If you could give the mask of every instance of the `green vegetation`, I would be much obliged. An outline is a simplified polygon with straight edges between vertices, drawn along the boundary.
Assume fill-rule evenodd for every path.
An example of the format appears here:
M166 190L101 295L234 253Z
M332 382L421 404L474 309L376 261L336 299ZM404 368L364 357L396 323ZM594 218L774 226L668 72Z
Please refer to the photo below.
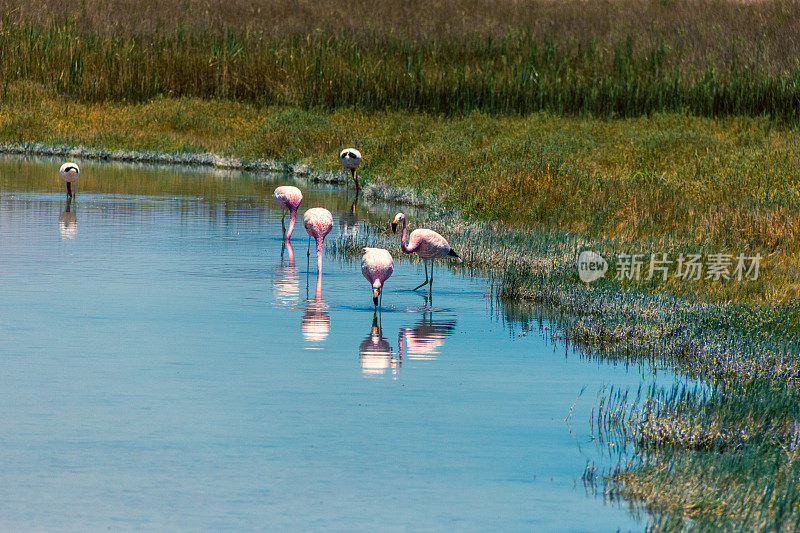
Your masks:
M303 164L328 180L341 172L336 155L347 144L364 152L365 201L404 193L404 199L434 199L431 208L410 222L443 231L465 259L464 267L492 276L507 319L526 332L550 323L553 337L565 339L588 357L665 364L706 381L714 390L647 391L631 409L625 395L611 393L597 426L636 447L635 461L604 479L606 493L642 502L656 514L656 528L790 529L800 527L799 455L800 293L800 62L800 4L791 1L735 2L712 0L499 1L488 4L474 0L406 3L321 0L284 6L251 0L204 2L197 0L58 0L46 3L0 0L0 142L78 145L103 149L201 153L274 162L279 167ZM671 260L688 253L764 255L757 281L616 281L610 277L588 286L577 281L574 253L587 247L609 257L622 253L666 253ZM374 219L364 233L333 242L336 252L353 253L366 243L397 247L386 226ZM128 177L122 189L159 190L160 185ZM221 190L213 179L197 184L197 194L212 196ZM256 180L241 184L243 196L265 197Z
M437 113L464 113L477 110L492 113L521 114L544 110L562 114L592 114L600 116L636 116L661 111L678 111L707 116L736 115L767 115L794 122L800 117L800 46L794 36L800 21L800 5L789 0L769 0L758 3L696 0L640 0L499 2L391 2L317 0L299 5L237 0L213 3L187 0L139 1L60 0L33 3L22 0L0 1L0 67L5 85L17 80L34 81L85 101L124 100L140 102L159 96L187 96L244 100L261 104L335 108L355 106L372 110L412 110Z
M651 391L644 402L631 409L623 407L624 393L612 393L597 421L607 434L612 434L618 442L633 442L640 451L632 469L617 473L605 483L609 496L639 499L650 509L660 512L655 524L660 531L687 527L684 518L690 518L694 529L706 530L791 531L800 527L800 487L797 482L800 471L800 401L797 390L757 381L747 381L730 386L719 387L710 393L681 387L668 391Z

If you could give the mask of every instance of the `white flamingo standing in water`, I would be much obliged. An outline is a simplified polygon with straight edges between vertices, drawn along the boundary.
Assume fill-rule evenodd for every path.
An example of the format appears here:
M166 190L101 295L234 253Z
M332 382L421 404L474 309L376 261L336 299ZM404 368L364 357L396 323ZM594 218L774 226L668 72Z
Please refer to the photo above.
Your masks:
M322 267L322 255L324 238L329 234L332 228L333 224L332 214L327 209L321 208L312 208L305 212L304 217L304 226L309 235L309 246L307 256L310 256L310 241L312 236L315 238L317 247L317 267L318 273L321 273Z
M393 271L393 260L391 255L387 250L379 248L370 248L368 247L364 249L364 254L362 258L361 269L364 276L371 284L373 288L373 301L376 308L379 304L379 296L382 305L382 289L385 282L391 275Z
M73 183L77 180L80 172L78 165L71 162L63 164L60 168L60 179L65 182L67 190L67 195L70 199L74 196L71 185Z
M276 188L273 194L273 199L281 208L289 211L290 215L290 223L288 233L285 228L285 212L282 218L282 226L284 230L286 242L290 240L295 224L296 214L303 197L301 192L297 187L289 186L281 186Z
M357 194L360 190L360 187L356 175L356 169L362 161L362 157L360 152L353 148L345 148L340 154L340 159L345 169L350 171L355 182Z
M402 251L407 254L415 253L422 258L425 265L425 281L414 289L414 291L430 283L430 287L432 290L433 272L433 266L431 266L431 271L430 280L428 277L428 262L433 259L440 257L453 257L459 262L461 262L461 258L450 246L446 239L436 232L429 229L416 229L410 235L408 245L406 245L406 222L404 213L398 213L395 217L392 223L392 230L396 233L397 225L402 222L402 233L400 242Z

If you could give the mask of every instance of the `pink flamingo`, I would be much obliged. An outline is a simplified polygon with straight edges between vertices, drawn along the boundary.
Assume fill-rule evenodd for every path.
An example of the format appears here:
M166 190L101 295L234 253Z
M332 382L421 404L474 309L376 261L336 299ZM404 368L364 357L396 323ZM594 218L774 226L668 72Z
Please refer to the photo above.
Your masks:
M370 282L373 288L373 301L376 308L379 304L379 295L382 305L382 289L385 282L391 275L393 271L393 260L391 255L387 250L379 248L372 248L366 247L364 250L361 267L362 273L366 279Z
M286 241L290 240L295 224L296 214L299 206L303 198L301 191L297 187L289 186L281 186L276 188L273 194L273 200L283 209L290 211L290 225L287 233L285 226L285 212L282 218L282 228L283 226Z
M332 229L333 223L332 214L327 209L321 208L313 208L306 211L304 215L304 226L309 235L309 247L306 255L310 257L310 240L312 236L315 238L317 247L317 267L318 273L321 273L322 267L322 254L324 238L329 234Z
M408 254L415 253L422 258L425 265L425 281L413 290L417 290L425 285L430 283L430 287L432 290L433 272L433 265L431 269L430 281L428 277L428 263L431 259L450 256L461 262L461 258L456 252L452 250L447 240L435 231L428 229L416 229L410 234L408 246L406 243L406 222L404 213L398 213L392 223L392 230L396 234L397 224L402 222L401 248L404 253Z
M356 175L356 169L362 161L362 157L360 152L353 148L345 148L340 154L340 160L346 170L350 170L352 176L355 182L356 188L357 194L360 190L359 184Z
M68 198L72 198L74 195L72 191L71 184L75 182L78 179L80 171L78 165L74 163L69 162L63 164L60 168L60 179L66 183L67 193Z

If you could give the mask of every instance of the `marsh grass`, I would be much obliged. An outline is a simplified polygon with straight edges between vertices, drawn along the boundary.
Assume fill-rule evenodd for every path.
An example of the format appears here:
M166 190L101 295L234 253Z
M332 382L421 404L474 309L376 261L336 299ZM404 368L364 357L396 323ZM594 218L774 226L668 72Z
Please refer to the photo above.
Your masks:
M666 389L654 386L636 391L611 387L600 394L590 414L592 436L618 465L601 472L589 463L582 477L589 491L601 490L605 499L629 501L635 509L645 507L651 515L650 529L659 531L684 530L795 530L800 524L800 491L797 484L800 462L800 340L709 330L693 318L707 310L671 305L660 298L641 296L638 303L617 293L617 304L601 306L575 291L561 291L559 302L541 303L535 307L507 302L501 307L504 319L524 333L538 331L554 342L571 344L582 356L639 365L643 360L655 367L666 365L701 379L700 383L681 383Z
M737 323L737 327L718 327L716 320L729 314L729 306L699 305L655 295L614 291L607 294L585 291L579 287L555 284L532 307L520 301L502 305L503 318L523 333L538 331L554 342L570 344L584 357L670 368L702 380L697 384L679 384L667 389L653 387L634 391L612 387L599 397L590 416L593 437L618 461L617 466L602 472L588 464L582 478L588 489L596 490L599 483L605 499L626 501L651 513L651 530L796 530L800 524L800 494L797 483L800 467L800 339L796 332L788 336L753 325L758 313L748 309L748 321L732 310L725 324Z
M410 110L458 115L474 111L522 115L537 111L602 116L639 116L661 111L678 111L708 116L767 115L794 123L800 116L800 46L795 29L800 25L800 6L788 0L741 2L689 0L640 0L500 2L460 1L414 2L316 0L300 4L263 3L250 0L215 2L196 0L138 1L59 0L35 3L7 0L0 2L0 64L4 93L15 80L33 81L83 101L146 101L159 96L233 99L272 105L335 109L354 106L369 110Z
M651 515L650 529L660 531L685 530L796 530L800 524L800 491L797 484L800 461L800 336L753 327L754 310L748 310L751 318L735 327L719 328L715 320L727 314L729 307L695 304L659 295L614 291L589 290L579 285L557 282L543 285L533 308L527 301L503 301L498 311L516 334L540 333L553 342L574 347L581 356L634 365L645 362L656 368L667 367L700 379L699 383L632 391L612 387L600 395L590 415L593 437L618 465L602 473L588 464L582 479L589 490L601 489L604 499L629 501L635 510L643 506ZM743 318L734 311L728 321L733 324Z
M654 528L658 530L692 529L755 530L790 531L800 527L800 492L797 481L800 470L800 401L797 388L755 380L722 383L711 391L678 386L666 391L649 390L630 404L617 391L606 396L607 403L616 407L596 414L598 433L614 434L615 439L634 443L639 452L633 462L613 472L604 481L604 491L611 498L620 497L640 501L655 514ZM598 477L596 472L590 472L592 482Z

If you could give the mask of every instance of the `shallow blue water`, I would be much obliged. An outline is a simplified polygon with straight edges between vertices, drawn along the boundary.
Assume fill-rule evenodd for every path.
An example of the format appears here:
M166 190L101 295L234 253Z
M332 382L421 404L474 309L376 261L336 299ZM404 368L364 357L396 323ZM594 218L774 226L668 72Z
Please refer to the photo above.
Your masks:
M314 260L306 267L306 235L300 223L293 242L294 264L282 248L280 212L274 209L268 194L287 177L237 176L216 172L84 163L77 199L67 215L54 160L0 159L0 317L0 529L184 529L485 530L640 530L646 525L622 507L588 494L579 478L587 462L612 465L607 446L591 439L588 414L601 387L674 382L672 375L585 359L534 334L519 337L492 309L486 281L454 275L438 266L432 300L410 290L423 279L423 267L395 259L395 273L386 285L380 321L374 321L370 286L361 275L359 262L326 255L319 293ZM335 216L347 206L340 190L309 191L303 208L337 202ZM171 187L166 195L136 194L137 182L154 175ZM113 184L128 183L130 194L100 192ZM334 226L334 233L359 230L356 221ZM261 194L244 194L237 183L248 183ZM197 182L215 184L211 195ZM569 426L563 421L575 403Z

